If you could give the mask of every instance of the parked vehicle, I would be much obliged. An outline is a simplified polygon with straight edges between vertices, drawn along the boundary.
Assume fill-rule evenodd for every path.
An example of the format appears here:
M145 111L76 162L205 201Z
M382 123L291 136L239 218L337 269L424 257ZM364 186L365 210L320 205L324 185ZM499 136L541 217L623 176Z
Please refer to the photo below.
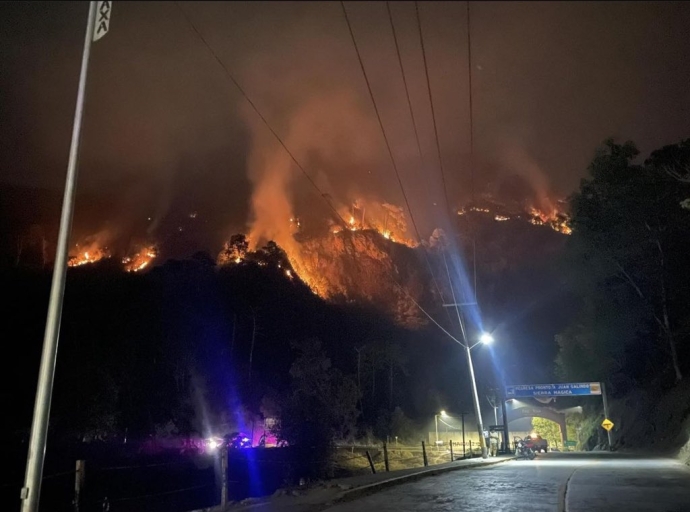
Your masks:
M548 441L537 434L532 434L524 439L524 440L529 447L532 448L535 453L546 453L548 450Z
M235 432L224 436L224 443L228 448L235 449L252 448L252 443L251 439L244 434L239 432Z
M528 437L524 439L516 436L514 439L515 451L515 455L517 459L524 458L532 460L536 457L536 454L532 447L528 445L527 441Z

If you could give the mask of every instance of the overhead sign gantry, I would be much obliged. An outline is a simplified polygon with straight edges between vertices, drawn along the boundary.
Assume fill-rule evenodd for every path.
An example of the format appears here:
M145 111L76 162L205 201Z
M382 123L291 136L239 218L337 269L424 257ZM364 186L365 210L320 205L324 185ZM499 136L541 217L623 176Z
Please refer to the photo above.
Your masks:
M608 442L610 450L612 448L611 435L611 430L615 424L609 419L607 399L603 383L599 382L583 382L579 383L528 384L516 385L505 385L505 396L506 400L524 398L542 398L572 396L601 396L603 401L604 413L605 419L601 426L607 431Z

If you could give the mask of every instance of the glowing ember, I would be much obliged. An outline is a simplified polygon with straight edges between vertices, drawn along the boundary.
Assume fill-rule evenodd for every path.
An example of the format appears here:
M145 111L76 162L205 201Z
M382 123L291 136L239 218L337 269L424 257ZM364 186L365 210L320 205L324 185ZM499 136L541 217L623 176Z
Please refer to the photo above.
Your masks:
M382 233L383 237L387 239L391 239L391 235L390 231L387 230Z
M506 221L510 219L511 218L501 215L496 214L494 218L497 221Z
M291 279L293 278L293 276L291 270L287 269L285 272L286 276Z
M148 266L158 255L158 251L156 247L152 245L152 246L145 247L132 256L127 256L122 259L123 266L127 272L137 272L142 270Z
M242 261L242 258L238 257L237 258L236 257L234 261L237 265L238 264Z

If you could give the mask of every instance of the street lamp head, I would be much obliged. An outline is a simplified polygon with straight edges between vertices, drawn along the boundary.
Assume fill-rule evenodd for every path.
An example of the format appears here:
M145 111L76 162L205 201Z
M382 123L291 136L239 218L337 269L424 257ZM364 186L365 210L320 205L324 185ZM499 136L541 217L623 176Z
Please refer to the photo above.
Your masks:
M480 338L480 341L484 344L489 344L493 343L494 340L491 334L487 333L483 333Z
M447 417L447 414L445 410L441 410L440 413L441 417Z

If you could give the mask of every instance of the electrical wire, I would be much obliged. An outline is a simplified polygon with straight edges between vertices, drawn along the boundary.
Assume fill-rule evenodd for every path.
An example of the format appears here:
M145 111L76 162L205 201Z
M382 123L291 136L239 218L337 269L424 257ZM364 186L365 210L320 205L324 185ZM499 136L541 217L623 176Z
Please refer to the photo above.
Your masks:
M234 77L227 67L218 56L181 6L179 2L174 2L193 31L198 37L224 71L226 75L232 82L248 103L287 153L295 164L313 187L327 204L344 226L348 225L327 198L327 194L323 193L311 176L306 171L302 165L297 160L293 154L287 147L280 136L270 125L267 120Z
M415 11L419 36L423 59L429 101L434 129L434 133L439 162L440 171L441 175L447 212L451 221L453 217L449 202L442 156L433 100L433 95L431 90L426 53L419 9L418 2L415 0ZM468 341L460 313L446 259L444 247L442 250L443 258L455 308L464 341L463 346L468 347Z
M344 16L359 63L376 115L396 178L401 190L403 197L411 218L413 226L419 239L419 234L409 202L407 195L405 192L393 154L380 114L370 83L352 28L345 6L342 0L340 2Z
M402 61L401 55L396 32L389 1L386 1L387 12L393 36L397 56L400 68L410 114L414 131L415 138L421 162L424 163L423 158L417 125L413 110L411 103L410 95Z
M406 193L404 188L382 120L359 49L346 8L342 0L340 2L342 10L355 51L376 115L391 162L395 175L406 205L416 234L419 241L421 241L421 237ZM393 32L397 54L398 56L410 110L412 114L412 109L407 85L405 77L391 13L390 8L387 1L388 11ZM402 290L412 299L420 310L456 342L460 343L456 338L452 336L411 297L403 287L399 285ZM443 295L437 282L427 255L424 248L422 248L431 276L440 295L443 301ZM420 153L420 159L422 155L421 146L417 137L418 146ZM413 122L415 125L415 134L417 135L416 125L414 122L414 116L412 115Z
M281 145L312 185L319 193L333 211L337 217L346 227L347 224L306 171L296 159L279 136L261 113L253 102L209 44L180 5L179 2L175 2L182 15L193 31L202 42L236 87ZM341 0L341 4L360 63L376 112L393 165L399 183L409 210L409 205L402 186L388 141L381 120L358 49L356 43L343 2ZM401 286L389 271L389 275L393 281L427 317L455 342L462 345L462 343L453 336L430 315L409 293L405 288ZM410 209L410 215L412 219L412 213Z
M449 427L455 430L461 430L461 427L454 426L447 423L440 418L438 418L438 421L442 423L448 427Z
M451 219L453 218L447 191L442 155L441 151L434 105L433 100L433 96L431 91L429 74L421 22L418 3L419 2L415 1L415 10L419 36L423 59L428 95L432 117L436 145L438 156L446 207Z
M468 80L469 121L470 155L471 196L472 205L475 205L475 186L474 163L474 147L473 124L473 108L472 85L472 70L471 47L470 12L470 5L469 0L466 2L467 22ZM474 302L477 303L477 283L476 260L476 232L474 222L468 217L473 244L473 262L474 284L473 290L474 292Z
M419 137L417 125L412 106L407 82L398 41L389 1L386 1L387 12L391 28L397 56L407 100L408 107L413 127L419 156L422 167L424 166L424 160ZM442 302L444 302L443 293L434 274L430 261L426 252L423 247L423 253L433 282ZM412 212L408 204L408 209L410 209L410 215L413 220L413 224L418 240L422 240L413 217ZM446 309L446 313L451 324L450 314Z
M449 282L449 285L452 293L453 301L457 315L459 324L462 334L463 338L465 342L462 347L468 348L469 344L464 325L456 298L448 266L444 248L440 251L442 252L443 258L444 263Z

